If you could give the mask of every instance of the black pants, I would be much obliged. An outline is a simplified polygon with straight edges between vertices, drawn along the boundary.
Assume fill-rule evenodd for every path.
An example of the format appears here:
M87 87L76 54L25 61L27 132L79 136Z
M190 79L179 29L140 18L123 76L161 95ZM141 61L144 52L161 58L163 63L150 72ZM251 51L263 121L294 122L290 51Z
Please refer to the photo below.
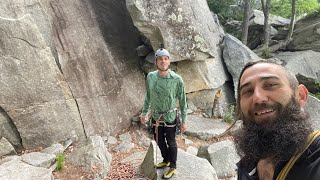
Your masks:
M163 157L163 162L170 162L170 168L176 168L177 154L177 145L175 137L176 137L176 127L169 127L159 126L158 129L158 145L160 149L162 157ZM156 140L155 126L154 128L153 126L154 138Z

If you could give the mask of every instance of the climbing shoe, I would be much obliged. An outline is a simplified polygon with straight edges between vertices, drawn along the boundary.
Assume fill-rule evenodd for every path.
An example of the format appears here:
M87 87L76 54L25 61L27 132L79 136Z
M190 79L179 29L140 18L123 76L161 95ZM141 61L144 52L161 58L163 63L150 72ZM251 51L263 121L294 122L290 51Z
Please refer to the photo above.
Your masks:
M170 162L165 163L167 162L162 162L154 166L157 168L169 167L170 163Z
M165 179L170 179L175 173L176 175L176 169L175 168L171 168L166 172L165 172L162 178Z

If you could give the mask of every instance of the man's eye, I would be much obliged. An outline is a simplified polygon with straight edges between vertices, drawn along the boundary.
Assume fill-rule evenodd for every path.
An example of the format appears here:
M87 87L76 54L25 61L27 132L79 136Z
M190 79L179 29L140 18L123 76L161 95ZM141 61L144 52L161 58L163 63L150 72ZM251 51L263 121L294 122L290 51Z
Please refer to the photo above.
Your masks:
M277 85L277 83L270 83L265 86L267 87L273 87Z
M241 94L244 95L246 95L252 93L252 90L243 90Z

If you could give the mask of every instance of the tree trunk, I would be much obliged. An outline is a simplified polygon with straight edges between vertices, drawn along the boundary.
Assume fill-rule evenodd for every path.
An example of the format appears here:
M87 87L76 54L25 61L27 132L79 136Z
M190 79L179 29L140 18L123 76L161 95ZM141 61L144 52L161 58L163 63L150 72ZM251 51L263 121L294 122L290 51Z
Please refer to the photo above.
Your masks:
M289 26L287 35L285 40L283 41L281 41L277 44L271 47L270 48L270 52L274 52L280 49L284 48L291 42L292 38L293 31L295 22L296 10L296 0L292 0L292 4L291 17L290 25Z
M248 34L249 24L249 20L251 12L250 0L244 0L244 13L242 27L242 33L241 40L244 45L247 45Z
M264 36L263 49L268 49L269 45L269 36L270 32L269 21L268 23L269 19L269 13L271 0L261 0L262 7L264 15Z
M296 13L296 0L292 0L292 4L291 17L290 25L288 31L288 33L286 39L286 44L287 46L290 42L292 37L295 21Z

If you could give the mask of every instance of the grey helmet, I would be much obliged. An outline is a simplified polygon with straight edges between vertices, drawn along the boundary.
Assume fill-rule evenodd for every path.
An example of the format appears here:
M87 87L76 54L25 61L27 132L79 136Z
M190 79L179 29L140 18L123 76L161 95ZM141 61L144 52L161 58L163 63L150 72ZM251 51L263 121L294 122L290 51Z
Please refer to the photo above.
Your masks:
M155 59L156 59L161 56L167 56L170 60L170 55L168 51L166 49L162 48L158 49L155 53Z

